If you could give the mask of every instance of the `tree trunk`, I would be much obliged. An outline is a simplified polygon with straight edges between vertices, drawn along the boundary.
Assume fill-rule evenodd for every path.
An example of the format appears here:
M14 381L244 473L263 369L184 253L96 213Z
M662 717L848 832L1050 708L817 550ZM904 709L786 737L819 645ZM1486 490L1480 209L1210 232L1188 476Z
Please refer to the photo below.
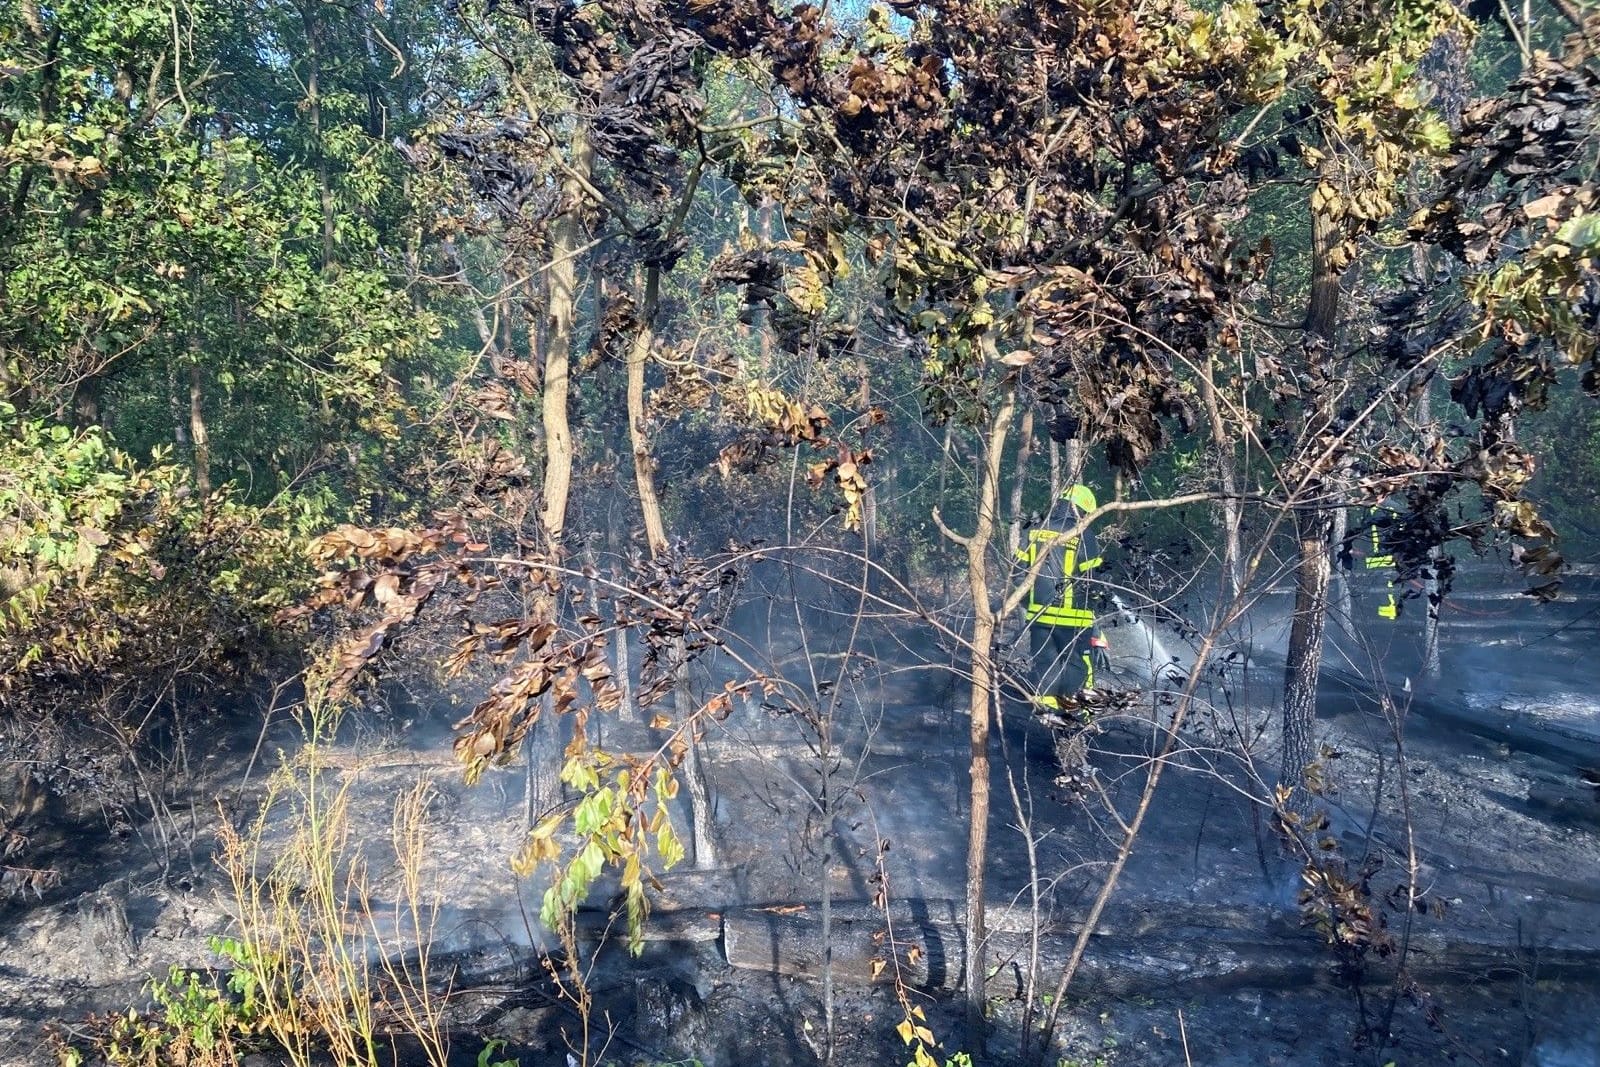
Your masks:
M211 460L208 429L204 419L202 372L198 363L191 362L188 369L189 385L189 429L193 450L193 459L196 490L202 499L208 498L212 490L210 466Z
M1294 790L1294 806L1303 809L1307 797L1301 788L1306 769L1315 758L1315 709L1327 612L1333 515L1319 500L1327 488L1326 458L1313 450L1308 456L1297 495L1302 506L1295 514L1295 529L1299 558L1296 570L1296 604L1290 632L1283 709L1283 758L1279 782ZM1337 223L1322 212L1312 212L1313 277L1306 323L1308 372L1304 377L1312 396L1312 407L1305 415L1307 449L1317 449L1320 436L1330 424L1336 395L1333 350L1341 296L1340 272L1333 265L1333 255L1342 238ZM1331 173L1332 162L1323 165Z
M540 700L540 719L524 743L526 754L524 812L526 825L530 830L550 811L554 809L561 799L561 790L556 761L560 746L554 742L558 737L552 695L547 692Z
M631 679L631 670L629 646L629 633L620 625L616 627L615 646L616 672L621 698L617 711L618 720L622 722L632 722L638 720Z
M936 499L941 502L945 500L953 446L954 420L947 420L944 427ZM950 566L938 565L942 584L942 602L948 603L950 599ZM937 555L942 559L943 553Z
M974 1047L981 1047L986 988L985 943L986 854L990 796L989 734L995 667L992 659L997 621L988 583L988 560L996 525L1003 450L1015 405L1015 384L1009 382L991 421L982 468L975 530L966 542L968 568L974 615L971 645L971 684L969 700L970 780L969 832L966 870L965 991L968 1039Z
M861 502L863 550L869 560L876 560L878 539L878 504L876 494L876 478L870 478ZM859 403L863 414L871 409L871 390L868 364L863 363L859 382ZM869 568L865 574L869 588L874 587L875 570Z
M1071 484L1077 482L1082 476L1083 461L1081 441L1075 439L1065 443L1061 450L1061 469L1053 474L1056 483L1052 485L1051 506Z
M1352 638L1358 633L1349 575L1341 568L1330 567L1331 607L1337 624ZM1349 533L1348 509L1339 507L1334 510L1331 518L1328 553L1335 559L1340 552Z
M773 373L773 342L772 331L766 327L769 315L764 305L758 305L752 309L752 327L755 331L758 346L757 359L758 372L763 381L770 381ZM765 248L771 244L774 203L770 197L763 197L756 213L759 246Z
M169 361L166 366L167 380L167 397L170 417L172 422L174 444L183 453L189 452L189 433L187 417L183 410L178 391L178 385L175 366Z
M691 729L684 764L684 777L688 795L691 819L693 862L696 869L707 870L717 866L717 854L711 798L704 769L698 731ZM676 719L679 725L688 722L695 713L694 701L690 686L690 675L685 644L681 639L675 643L674 700Z
M1022 513L1028 466L1032 451L1035 420L1035 408L1030 403L1025 409L1019 433L1019 442L1010 496L1009 521L1007 536L1007 558L1014 560L1019 552L1022 527Z
M1050 505L1054 507L1054 501L1059 498L1062 487L1062 468L1061 447L1052 437L1048 444L1049 478L1048 498Z
M583 240L584 191L579 180L588 177L593 157L583 127L574 128L569 162L574 174L561 181L562 210L551 226L549 285L542 404L545 456L542 518L545 540L553 555L560 550L571 484L573 450L569 419L570 363L576 307L577 251Z
M655 335L654 323L659 297L659 267L646 267L643 302L639 312L640 323L629 349L627 360L627 415L634 470L647 542L652 556L658 555L667 545L659 498L653 480L654 461L651 442L645 427L645 398L646 370Z
M654 340L654 321L659 300L659 267L647 267L639 327L630 346L627 359L627 415L635 478L648 545L653 558L665 550L667 543L659 496L653 482L654 462L652 444L646 431L644 406L646 369ZM693 859L697 869L711 869L717 861L710 793L703 766L697 729L692 729L684 769L691 816ZM678 640L674 647L674 705L679 726L689 722L695 713L685 642ZM619 645L619 659L626 658ZM618 636L625 645L626 634Z
M1280 781L1300 791L1305 769L1316 759L1314 726L1317 692L1324 637L1330 568L1328 546L1331 534L1331 511L1303 511L1296 516L1295 529L1299 552L1295 608L1288 649L1283 710L1283 763Z
M1224 603L1231 604L1237 601L1243 589L1243 563L1241 543L1242 505L1238 490L1235 444L1226 431L1215 383L1216 364L1214 359L1208 361L1207 371L1201 380L1202 392L1210 426L1213 455L1218 469L1218 484L1223 497L1218 506L1223 534L1222 589Z
M545 363L546 337L537 316L526 312L519 320L527 339L528 358L542 382ZM550 280L547 271L534 271L523 287L527 307L538 308L547 306L550 293ZM519 319L507 301L498 320L505 350L513 352ZM508 292L515 284L515 280L509 277L503 280Z
M1424 622L1422 669L1426 676L1436 678L1441 672L1440 640L1440 582L1438 576L1443 554L1439 546L1430 546L1428 553L1428 564L1423 584Z
M545 460L540 519L545 550L552 559L560 557L574 460L569 418L570 360L575 323L577 258L583 239L584 192L577 178L569 176L561 184L561 212L551 224L548 300L545 311L545 362L543 370L541 415ZM529 758L527 791L529 812L543 811L560 796L559 772L562 729L547 695L539 723L528 739ZM587 176L592 158L582 126L574 130L569 163L576 175ZM561 607L550 594L541 594L546 601L533 609L554 621Z
M1435 544L1429 548L1427 567L1424 580L1424 625L1422 670L1427 677L1437 677L1441 669L1439 640L1441 599L1439 575L1443 560L1443 549ZM1428 427L1431 423L1431 383L1424 383L1418 400L1417 414L1419 426Z

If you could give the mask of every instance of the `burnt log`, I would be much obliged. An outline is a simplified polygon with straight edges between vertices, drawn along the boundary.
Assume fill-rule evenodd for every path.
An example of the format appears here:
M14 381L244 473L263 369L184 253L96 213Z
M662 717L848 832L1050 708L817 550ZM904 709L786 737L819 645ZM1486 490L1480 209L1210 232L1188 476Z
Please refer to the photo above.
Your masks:
M1600 983L1600 937L1537 947L1477 943L1432 933L1413 935L1405 958L1371 959L1356 978L1315 932L1301 927L1296 916L1243 908L1158 909L1145 907L1101 927L1093 936L1074 984L1078 990L1121 995L1177 991L1196 993L1243 988L1346 987L1353 981L1389 982L1403 965L1407 976L1433 985L1540 978ZM951 900L892 904L888 916L863 905L837 905L833 922L831 960L836 981L857 984L888 981L896 974L911 987L949 993L959 989L964 966L962 925ZM802 910L740 909L722 916L726 962L735 967L803 978L820 978L827 949L817 907ZM1020 993L1031 943L1023 923L1002 918L988 938L985 963L993 994ZM1055 923L1039 935L1041 973L1056 975L1069 957L1079 928Z

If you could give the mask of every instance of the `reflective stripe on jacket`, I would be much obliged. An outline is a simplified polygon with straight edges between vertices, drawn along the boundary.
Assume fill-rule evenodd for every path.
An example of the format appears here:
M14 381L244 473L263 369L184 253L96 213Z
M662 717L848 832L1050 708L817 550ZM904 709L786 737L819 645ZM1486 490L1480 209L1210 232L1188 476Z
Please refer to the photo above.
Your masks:
M1092 534L1088 531L1080 538L1060 538L1060 529L1070 525L1073 517L1069 506L1062 514L1051 514L1050 528L1029 531L1028 544L1018 552L1019 560L1030 568L1043 552L1044 560L1030 590L1025 615L1027 622L1051 626L1063 626L1086 629L1095 625L1095 613L1080 602L1075 606L1075 576L1087 573L1101 563Z

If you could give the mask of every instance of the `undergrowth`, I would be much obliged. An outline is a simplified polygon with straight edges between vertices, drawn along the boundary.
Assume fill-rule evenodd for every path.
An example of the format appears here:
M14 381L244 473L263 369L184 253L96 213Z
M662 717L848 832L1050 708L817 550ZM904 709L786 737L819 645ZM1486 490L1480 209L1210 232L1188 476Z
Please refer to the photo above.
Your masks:
M240 830L224 820L220 863L228 878L237 928L234 937L212 940L211 949L225 967L217 972L176 969L148 986L150 1006L92 1019L85 1029L55 1038L61 1067L233 1067L248 1050L269 1050L290 1067L336 1062L344 1067L378 1067L381 1051L398 1035L415 1041L430 1067L446 1067L450 1046L442 1013L449 990L432 987L426 979L441 903L424 865L432 786L422 781L393 801L388 848L393 865L388 896L379 897L370 871L375 851L354 830L354 791L360 768L334 769L327 754L339 720L334 709L315 703L301 711L304 744L296 755L283 758L254 820Z

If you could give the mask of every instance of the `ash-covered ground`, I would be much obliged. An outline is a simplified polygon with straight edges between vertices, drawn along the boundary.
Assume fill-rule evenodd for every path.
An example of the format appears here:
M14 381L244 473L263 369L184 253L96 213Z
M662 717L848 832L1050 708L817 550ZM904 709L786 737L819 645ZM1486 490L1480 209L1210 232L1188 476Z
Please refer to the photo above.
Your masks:
M1600 807L1592 780L1600 765L1600 670L1592 659L1600 598L1582 591L1544 607L1488 584L1447 600L1438 674L1421 669L1419 603L1385 626L1358 619L1330 650L1319 725L1327 748L1326 832L1399 949L1354 966L1300 921L1294 873L1261 802L1278 762L1274 698L1281 681L1282 597L1263 597L1244 654L1205 683L1061 1017L1064 1063L1292 1065L1473 1062L1575 1067L1600 1063ZM816 971L823 886L834 902L838 1064L899 1063L909 1057L893 1030L901 1011L887 981L867 982L887 922L869 903L884 889L897 938L920 949L911 993L950 1052L965 1040L955 1000L968 819L966 685L953 656L890 621L867 627L813 613L806 627L764 617L757 603L729 628L762 637L736 649L810 698L743 701L703 742L717 832L715 871L667 874L646 951L637 961L608 944L591 972L605 1059L625 1064L696 1058L710 1066L817 1063L827 1024ZM421 779L432 783L425 878L438 910L433 950L468 1064L486 1036L507 1038L524 1065L560 1063L579 1026L533 957L539 884L519 881L507 865L525 827L522 773L512 768L468 789L449 755L448 725L462 710L439 699L354 715L322 760L329 779L351 783L354 836L368 848L375 902L393 897L389 839L393 800ZM233 927L228 886L210 860L219 818L248 820L265 796L262 762L241 782L256 739L253 727L213 754L192 805L160 822L60 841L65 883L53 896L6 906L0 951L0 1064L50 1063L39 1027L144 1001L144 980L173 966L216 968L205 939ZM1129 614L1111 627L1115 684L1140 685L1143 697L1081 738L1085 764L1064 777L1058 742L1017 702L1006 702L994 741L989 863L991 1036L977 1063L1012 1062L1034 911L1045 930L1043 991L1054 987L1061 957L1112 861L1175 702L1149 690L1149 659L1187 663L1185 635ZM609 725L602 743L641 750L660 741L642 725ZM725 655L700 662L696 684L709 691L739 673ZM416 938L382 914L370 925L401 955ZM298 731L287 721L268 730L266 752L293 752Z

